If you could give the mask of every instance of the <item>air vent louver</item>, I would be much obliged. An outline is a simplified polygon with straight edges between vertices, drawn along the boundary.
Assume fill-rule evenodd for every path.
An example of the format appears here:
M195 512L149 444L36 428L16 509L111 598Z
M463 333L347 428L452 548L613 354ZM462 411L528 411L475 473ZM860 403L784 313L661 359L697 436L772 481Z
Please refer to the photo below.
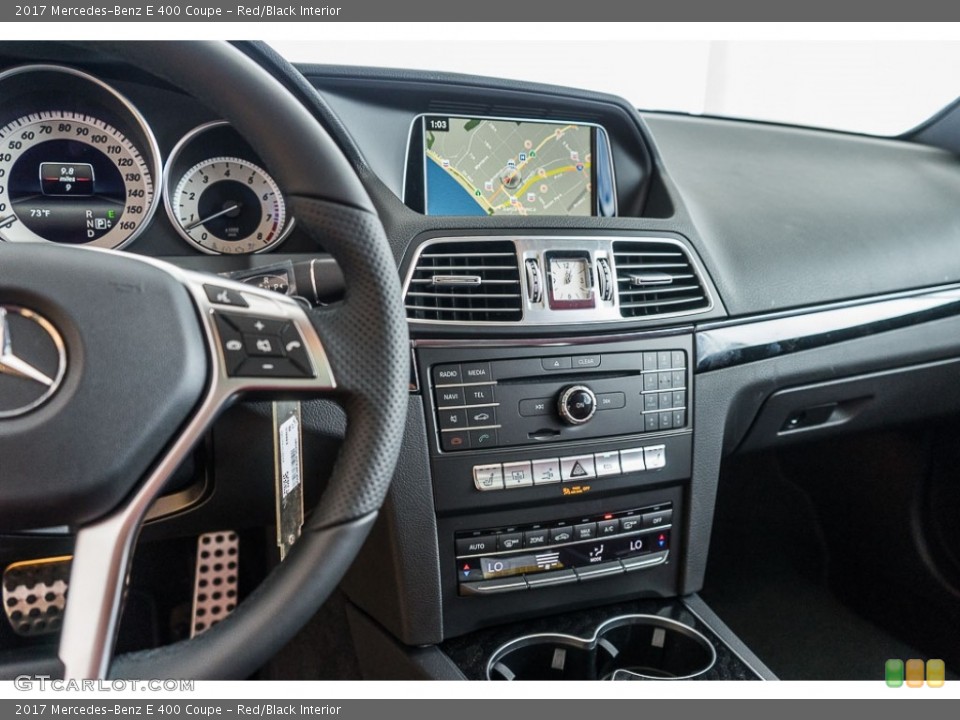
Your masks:
M415 320L454 322L519 322L522 318L522 291L516 253L513 243L509 241L490 242L443 242L428 246L419 257L406 292L405 303L408 318Z
M654 241L619 241L614 243L614 259L616 267L617 289L621 316L631 318L695 312L708 309L711 304L696 270L686 252L679 244Z

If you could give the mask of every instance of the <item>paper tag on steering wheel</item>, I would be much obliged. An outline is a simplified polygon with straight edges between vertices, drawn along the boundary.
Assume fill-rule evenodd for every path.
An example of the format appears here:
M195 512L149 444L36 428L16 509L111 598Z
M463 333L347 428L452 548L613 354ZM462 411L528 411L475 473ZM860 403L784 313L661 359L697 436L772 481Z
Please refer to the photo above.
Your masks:
M304 517L303 502L302 467L302 431L300 402L282 401L273 403L273 412L277 541L280 551L280 557L282 561L300 535Z

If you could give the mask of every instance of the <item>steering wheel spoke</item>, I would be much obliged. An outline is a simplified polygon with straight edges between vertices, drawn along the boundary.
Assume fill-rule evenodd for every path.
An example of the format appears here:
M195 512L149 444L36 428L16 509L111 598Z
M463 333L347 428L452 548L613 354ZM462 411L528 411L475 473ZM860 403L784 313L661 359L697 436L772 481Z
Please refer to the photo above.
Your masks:
M204 399L166 453L129 501L109 515L78 530L70 579L70 590L58 654L68 678L95 679L107 677L132 551L143 517L177 468L203 436L223 409L241 394L256 393L308 396L337 388L324 348L304 308L295 300L271 292L142 259L172 274L185 286L196 306L206 340L210 366L208 387Z

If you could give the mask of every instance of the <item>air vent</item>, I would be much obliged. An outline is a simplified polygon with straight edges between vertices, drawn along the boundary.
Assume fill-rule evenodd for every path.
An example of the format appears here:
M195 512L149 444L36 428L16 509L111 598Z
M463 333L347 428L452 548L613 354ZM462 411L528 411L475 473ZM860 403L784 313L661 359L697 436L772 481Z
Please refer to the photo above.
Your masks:
M656 241L619 241L614 243L614 257L617 280L617 290L621 316L630 318L690 313L709 309L710 301L696 270L684 248L678 244Z
M519 322L522 318L522 292L515 248L511 241L488 242L442 242L427 246L419 257L407 288L405 300L408 318L412 320L451 322Z

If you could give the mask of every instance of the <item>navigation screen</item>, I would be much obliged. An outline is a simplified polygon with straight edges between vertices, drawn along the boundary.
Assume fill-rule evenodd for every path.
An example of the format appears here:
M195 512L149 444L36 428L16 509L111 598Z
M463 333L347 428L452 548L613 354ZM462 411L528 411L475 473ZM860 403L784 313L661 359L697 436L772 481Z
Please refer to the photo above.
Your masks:
M425 207L427 215L534 215L591 216L595 212L593 153L593 128L589 125L457 117L427 116L423 118L425 163Z

